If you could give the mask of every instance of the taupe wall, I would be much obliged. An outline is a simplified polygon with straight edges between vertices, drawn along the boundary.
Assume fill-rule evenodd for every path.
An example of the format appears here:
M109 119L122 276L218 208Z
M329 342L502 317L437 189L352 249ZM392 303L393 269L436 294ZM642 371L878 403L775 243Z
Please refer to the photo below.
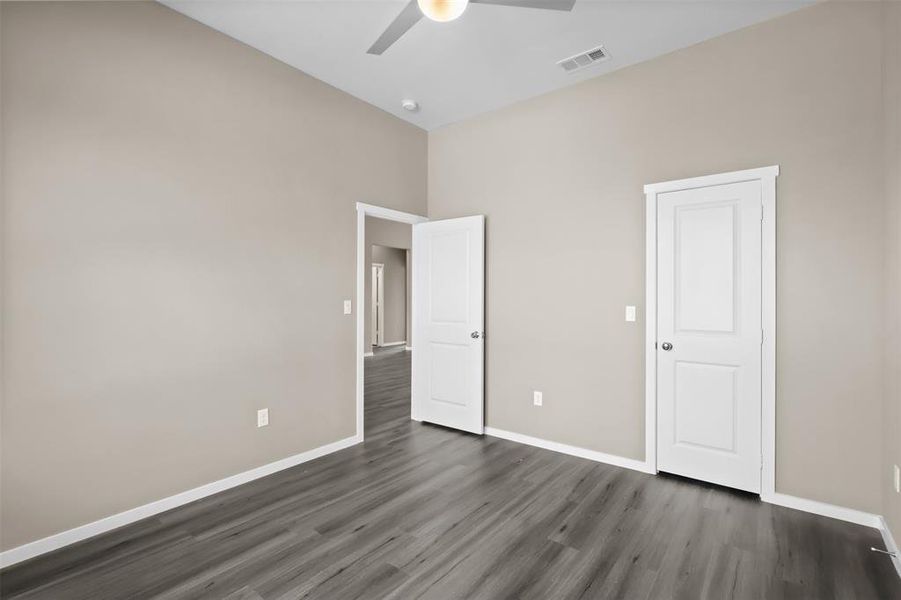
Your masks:
M643 314L635 325L623 321L623 306L643 303L643 183L778 163L779 323L778 490L879 513L884 509L896 531L901 528L901 507L890 485L890 465L901 462L898 344L901 201L899 165L899 4L824 4L442 130L430 136L272 59L154 3L7 3L0 3L2 168L2 464L0 550L9 548L354 434L354 319L341 314L341 301L354 297L355 203L358 199L424 215L428 160L430 218L488 214L488 422L492 426L634 458L643 457ZM267 405L273 413L270 427L255 429L255 410ZM544 408L531 407L531 389L545 391ZM369 219L367 233L386 222Z
M355 434L354 317L342 315L342 300L355 298L355 201L364 200L415 213L425 213L427 140L424 132L155 3L2 3L2 9L3 253L2 542L6 549ZM269 406L272 425L257 430L254 411Z
M882 467L883 498L884 514L895 536L901 535L901 496L893 491L893 465L901 465L901 2L884 2L884 61L883 65L884 83L886 228L886 310L884 339L886 354L886 388L884 414L884 453Z
M384 325L384 343L388 344L406 341L407 286L406 259L408 250L376 245L372 247L372 263L383 263Z
M884 290L883 254L882 7L876 3L830 3L816 6L429 134L429 217L442 218L481 213L487 215L487 421L490 426L627 457L644 458L643 312L636 324L623 321L624 306L644 304L644 183L777 164L783 169L778 181L778 338L777 491L880 513ZM544 407L531 406L531 389L544 391Z
M412 250L412 225L370 217L367 216L365 226L365 263L367 267L364 271L364 347L368 347L371 340L372 325L371 320L371 277L372 249L374 245L378 245L402 249ZM411 211L415 214L425 215L423 210ZM412 306L409 295L408 296L408 305ZM410 328L409 318L407 327ZM411 286L408 286L408 295Z

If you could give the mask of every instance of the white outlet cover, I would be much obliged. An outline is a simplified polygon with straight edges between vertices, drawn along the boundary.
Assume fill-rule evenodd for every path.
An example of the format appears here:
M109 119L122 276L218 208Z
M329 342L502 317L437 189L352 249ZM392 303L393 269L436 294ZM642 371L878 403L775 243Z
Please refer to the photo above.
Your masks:
M345 315L348 315L352 313L352 304L351 300L345 300L343 304L343 310Z
M625 306L625 320L628 322L636 322L636 306Z
M901 470L898 465L894 465L893 479L894 489L896 493L901 493Z
M540 391L533 391L533 402L534 406L542 406L543 404L543 393Z
M268 426L269 422L269 412L268 408L264 409L257 410L257 427L263 427Z

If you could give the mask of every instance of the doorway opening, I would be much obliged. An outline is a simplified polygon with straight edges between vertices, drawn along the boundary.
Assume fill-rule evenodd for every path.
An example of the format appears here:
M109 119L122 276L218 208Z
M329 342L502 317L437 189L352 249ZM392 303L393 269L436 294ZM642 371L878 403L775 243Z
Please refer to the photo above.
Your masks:
M411 323L412 319L411 285L412 269L412 252L410 248L390 246L374 243L369 245L369 274L366 313L368 320L367 330L370 345L365 354L367 357L390 348L402 346L408 351L412 351ZM377 219L368 219L371 241L380 239L380 234L386 231L395 232L405 239L391 239L392 243L406 243L410 236L410 225L391 223L391 227L387 227Z
M425 217L365 204L357 203L357 323L356 432L359 439L396 425L399 419L409 420L412 414L411 400L412 320L412 225L428 221Z
M356 438L363 442L368 430L365 424L368 373L367 360L374 367L382 364L380 357L395 358L386 348L404 349L406 364L395 365L395 375L372 372L372 386L385 377L391 379L389 385L404 385L394 390L394 405L409 414L409 418L481 435L484 431L484 366L485 216L476 215L433 221L421 216L359 203L357 207L357 301ZM390 328L388 292L390 273L398 274L403 268L388 269L389 254L374 262L371 255L380 247L405 251L407 307L403 339L393 340L394 347L386 342ZM379 279L384 297L379 305ZM376 291L372 290L373 272L376 278ZM396 318L397 329L405 319ZM372 321L377 321L374 335ZM367 299L375 305L366 306Z
M368 217L366 221L369 262L369 291L366 295L369 305L364 311L369 318L368 335L371 344L364 358L364 434L371 438L380 434L393 431L405 422L409 422L412 413L411 394L411 373L412 347L410 327L411 309L410 294L412 225Z

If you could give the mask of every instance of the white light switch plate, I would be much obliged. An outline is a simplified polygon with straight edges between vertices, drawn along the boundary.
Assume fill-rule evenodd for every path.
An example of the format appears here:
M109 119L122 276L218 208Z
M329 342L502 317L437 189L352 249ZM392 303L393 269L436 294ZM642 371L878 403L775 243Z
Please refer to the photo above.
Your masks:
M257 410L257 427L263 427L268 426L269 422L269 412L268 408L264 409Z
M348 315L352 313L352 304L351 300L345 300L343 304L343 310L345 315Z
M893 478L894 489L896 493L901 493L901 470L898 465L894 465L894 469Z
M636 306L625 306L625 320L628 322L636 322Z
M543 404L543 393L540 391L533 391L533 402L534 406L542 406Z

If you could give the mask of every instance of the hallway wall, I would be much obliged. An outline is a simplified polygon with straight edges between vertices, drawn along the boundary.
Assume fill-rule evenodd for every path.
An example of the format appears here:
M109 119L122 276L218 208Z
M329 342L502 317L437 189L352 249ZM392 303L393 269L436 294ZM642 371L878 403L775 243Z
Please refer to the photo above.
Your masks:
M408 250L383 246L375 245L371 249L372 257L372 263L380 263L384 265L383 277L384 313L384 344L390 344L408 341L407 330L408 294L407 285L407 254Z

